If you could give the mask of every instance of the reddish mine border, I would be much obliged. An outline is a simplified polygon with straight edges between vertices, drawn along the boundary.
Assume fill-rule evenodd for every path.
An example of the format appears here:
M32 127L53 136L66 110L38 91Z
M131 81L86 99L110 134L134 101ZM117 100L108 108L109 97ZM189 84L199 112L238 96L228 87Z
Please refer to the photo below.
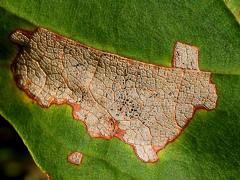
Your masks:
M49 105L47 106L42 105L37 97L33 96L28 89L28 84L25 86L21 86L17 83L16 83L18 78L19 77L15 76L13 68L16 60L21 53L22 49L21 45L18 44L14 42L14 43L18 45L19 50L12 64L11 65L11 70L12 70L15 81L16 84L19 89L24 91L29 97L30 98L38 103L41 107L46 108L50 107L53 104L59 105L66 104L71 106L72 108L72 115L75 120L80 120L84 125L86 130L90 137L95 138L103 138L108 140L113 138L115 137L119 139L128 145L130 145L133 149L138 158L139 159L143 162L148 163L155 163L159 161L159 157L156 161L144 161L139 157L133 144L128 143L123 140L123 136L125 132L118 127L118 122L114 119L110 119L111 122L115 124L115 131L116 133L112 136L102 136L98 134L92 136L89 134L87 126L84 121L81 120L77 118L76 114L74 112L81 108L78 104L69 103L67 99L63 99L59 102L57 102L57 101L54 97L50 98ZM66 41L66 40L75 45L82 48L86 48L91 50L98 54L101 52L102 53L113 56L118 57L119 57L123 60L125 60L131 64L135 62L139 62L143 64L144 65L152 65L152 67L160 67L169 69L176 68L175 66L174 68L175 62L175 55L174 55L176 43L173 47L172 53L172 66L174 67L168 67L161 65L153 64L135 60L125 56L121 56L104 51L99 50L83 44L77 41L75 41L70 38L59 35L61 34L50 32L55 35L56 40L61 40ZM160 147L153 147L153 148L157 154L161 150L165 148L168 144L176 140L183 132L186 127L192 120L196 111L199 110L203 109L207 111L212 111L203 106L194 106L193 108L192 118L187 119L187 123L181 128L179 134L174 137L175 138L169 139L167 140L164 146ZM32 36L34 32L36 32L39 28L34 29L36 30L31 31L20 29L18 29L14 32L18 31L22 33L30 39L31 39ZM210 76L209 83L214 84L215 90L217 95L217 89L215 83L212 82L212 73L208 71L201 71L200 69L199 71L204 72L209 72ZM196 48L199 50L197 46L193 46L183 42L180 42ZM217 108L219 98L217 98L216 105ZM198 65L199 63L199 51L198 52ZM178 68L180 69L185 70L184 68ZM10 36L9 39L11 40ZM199 70L193 70L197 71Z
M47 178L47 180L52 180L51 176L47 173L45 173L45 174Z

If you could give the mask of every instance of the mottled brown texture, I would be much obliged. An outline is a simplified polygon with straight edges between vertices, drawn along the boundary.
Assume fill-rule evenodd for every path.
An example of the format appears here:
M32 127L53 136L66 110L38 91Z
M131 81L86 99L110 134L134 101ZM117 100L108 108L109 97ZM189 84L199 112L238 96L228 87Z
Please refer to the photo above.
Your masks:
M68 156L68 162L70 162L72 164L76 165L80 165L82 161L83 155L81 152L78 152L77 151L70 153Z
M116 137L133 146L134 149L139 158L145 162L153 162L158 160L157 151L165 147L167 143L175 139L181 132L192 117L196 108L214 109L216 105L217 97L215 86L210 80L210 72L203 72L198 69L198 48L193 46L177 42L175 46L173 61L174 67L170 68L163 67L156 65L148 64L98 50L82 45L79 43L56 34L42 28L38 28L34 32L28 33L24 31L17 31L11 35L11 40L21 45L21 50L17 57L12 65L12 69L17 85L42 106L47 107L54 103L59 104L66 103L72 105L74 118L81 120L86 124L90 136L108 138Z

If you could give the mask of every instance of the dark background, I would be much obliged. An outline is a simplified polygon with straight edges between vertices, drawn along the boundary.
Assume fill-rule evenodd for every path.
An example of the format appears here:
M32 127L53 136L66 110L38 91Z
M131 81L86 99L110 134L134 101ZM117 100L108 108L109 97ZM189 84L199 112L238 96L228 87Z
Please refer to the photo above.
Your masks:
M17 179L32 180L39 180L46 179L46 177L41 171L35 164L26 147L21 139L17 133L9 123L1 116L0 117L0 179L3 180L13 179L13 180Z

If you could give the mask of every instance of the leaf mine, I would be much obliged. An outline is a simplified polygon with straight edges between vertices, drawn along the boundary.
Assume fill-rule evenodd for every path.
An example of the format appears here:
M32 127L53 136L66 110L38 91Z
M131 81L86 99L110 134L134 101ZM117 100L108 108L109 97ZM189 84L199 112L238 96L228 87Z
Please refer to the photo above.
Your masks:
M75 151L77 152L73 152L68 155L68 162L69 162L76 165L80 165L82 161L83 155L82 153Z
M19 45L20 50L12 65L12 71L16 82L19 88L26 92L29 97L30 97L43 107L48 107L52 104L61 104L66 103L72 106L73 110L73 117L84 122L91 137L100 137L109 139L116 137L128 144L132 146L135 152L140 159L145 162L154 162L158 160L157 152L164 147L170 142L179 136L193 116L195 111L200 108L210 110L216 108L217 96L215 85L211 81L211 72L200 71L198 65L198 48L193 46L178 42L175 45L173 55L173 67L169 68L151 64L148 64L91 48L83 45L77 42L42 28L37 28L34 32L29 32L22 30L17 30L10 36L11 40ZM71 158L79 162L80 154L72 154Z

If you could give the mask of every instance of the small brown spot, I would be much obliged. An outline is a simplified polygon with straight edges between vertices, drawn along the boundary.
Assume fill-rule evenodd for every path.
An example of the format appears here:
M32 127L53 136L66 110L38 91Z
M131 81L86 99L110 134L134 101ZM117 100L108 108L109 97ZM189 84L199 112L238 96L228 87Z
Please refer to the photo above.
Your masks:
M80 165L83 157L83 154L79 152L73 152L69 154L68 157L68 162L72 163L70 164Z

